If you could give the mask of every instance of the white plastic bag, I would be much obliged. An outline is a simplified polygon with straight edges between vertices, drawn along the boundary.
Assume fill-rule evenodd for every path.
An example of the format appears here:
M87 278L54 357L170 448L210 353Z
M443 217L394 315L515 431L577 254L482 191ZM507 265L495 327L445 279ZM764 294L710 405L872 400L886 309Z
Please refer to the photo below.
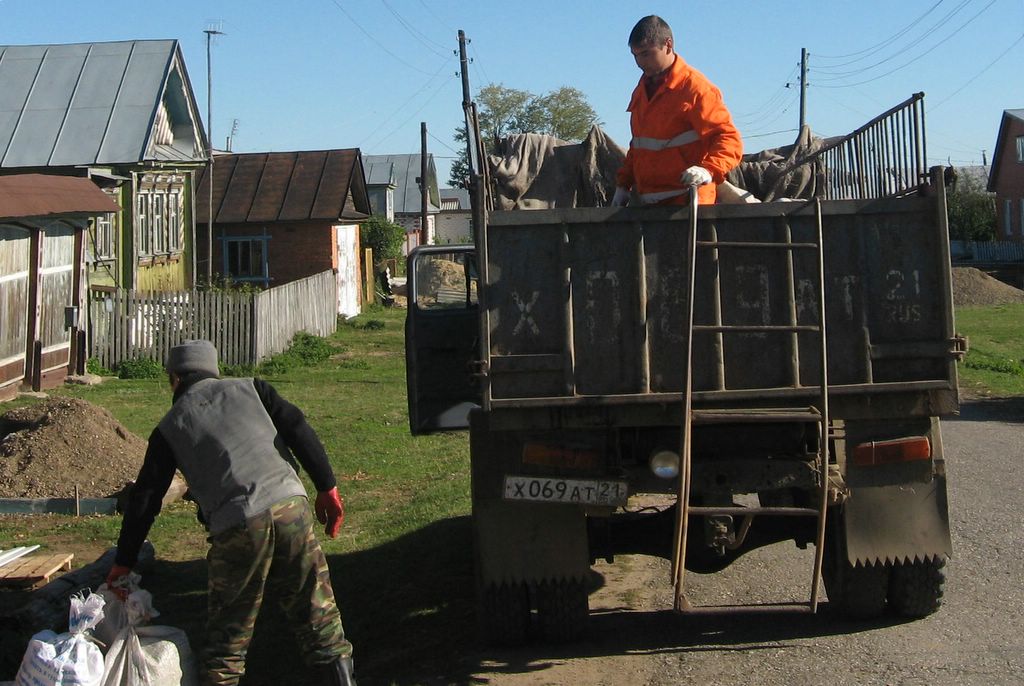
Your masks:
M147 590L137 590L130 593L126 602L122 604L125 623L110 645L105 658L105 675L101 686L192 686L197 683L196 665L185 633L179 629L167 626L146 626L147 622L160 614L152 607L152 596Z
M69 629L67 633L57 634L47 629L34 635L30 641L15 680L16 686L100 686L104 673L103 655L98 646L91 642L86 632L92 629L103 617L104 600L100 595L92 594L85 598L75 594L70 600Z

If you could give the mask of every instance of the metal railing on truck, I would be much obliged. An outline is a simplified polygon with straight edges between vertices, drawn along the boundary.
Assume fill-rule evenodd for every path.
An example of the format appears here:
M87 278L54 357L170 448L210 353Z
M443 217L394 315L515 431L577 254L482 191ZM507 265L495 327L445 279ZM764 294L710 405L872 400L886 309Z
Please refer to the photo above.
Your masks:
M866 199L899 196L917 191L920 186L928 182L928 175L924 118L923 92L919 92L845 136L827 140L822 148L798 157L778 175L781 182L790 171L811 164L817 181L815 195L822 199Z

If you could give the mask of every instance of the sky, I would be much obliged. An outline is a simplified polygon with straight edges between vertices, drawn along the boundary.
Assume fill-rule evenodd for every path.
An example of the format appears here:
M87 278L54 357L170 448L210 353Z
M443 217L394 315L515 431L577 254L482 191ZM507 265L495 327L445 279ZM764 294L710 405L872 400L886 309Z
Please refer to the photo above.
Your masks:
M924 93L928 163L976 166L991 160L1003 110L1024 108L1024 0L825 0L755 0L726 3L523 0L176 0L160 3L114 0L0 0L0 45L21 45L173 38L179 40L204 125L208 113L207 29L222 31L209 44L212 91L212 139L222 149L230 133L234 152L311 150L359 147L364 155L419 153L423 121L442 187L447 184L449 163L459 150L452 133L462 122L462 96L457 31L467 34L471 93L493 83L541 95L567 85L583 91L606 132L624 148L630 137L626 104L640 74L627 47L628 32L641 16L656 13L672 25L677 53L718 85L750 152L790 144L795 139L799 118L801 49L809 52L805 118L818 136L845 135L918 91Z

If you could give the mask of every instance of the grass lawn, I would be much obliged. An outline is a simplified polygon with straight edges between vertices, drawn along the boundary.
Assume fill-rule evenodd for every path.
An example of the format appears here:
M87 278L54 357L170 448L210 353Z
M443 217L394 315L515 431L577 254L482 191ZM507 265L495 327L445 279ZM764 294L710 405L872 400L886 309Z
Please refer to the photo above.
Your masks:
M1024 395L1024 303L981 307L958 307L955 314L957 331L969 338L969 351L959 368L960 387L969 395L1001 397Z
M328 450L346 506L346 521L337 539L321 537L348 633L355 646L361 683L415 683L419 678L402 674L440 673L457 658L451 652L473 641L468 435L464 434L412 438L407 423L404 359L404 310L376 310L345 324L328 340L334 349L330 359L312 366L263 375L284 397L302 408ZM201 645L205 615L206 541L192 504L178 503L162 511L149 535L158 559L142 582L154 595L154 605L162 614L159 622L186 629L195 647ZM41 543L43 550L76 552L75 564L86 565L116 543L120 517L0 516L0 548ZM124 426L146 438L171 402L166 380L114 380L92 387L63 387L59 391L107 408ZM265 611L250 654L248 684L308 684L282 617ZM0 681L14 677L0 668Z
M328 340L334 352L325 362L266 375L283 396L303 409L328 449L346 505L346 522L337 540L322 539L348 633L356 648L357 673L362 684L468 683L475 667L466 653L476 647L470 521L468 438L465 434L414 438L408 435L403 344L404 310L379 310L357 317ZM186 629L195 647L202 645L206 579L204 533L190 504L178 503L163 512L150 533L158 559L142 580L163 616L157 621ZM969 337L971 350L960 367L961 386L972 395L1024 395L1024 305L957 309L957 331ZM0 548L38 543L47 551L75 551L77 564L89 563L115 544L120 518L49 516L0 516ZM58 392L79 397L108 409L129 429L145 438L170 404L170 391L161 380L112 380L96 387L64 387ZM260 619L250 657L247 684L302 684L312 682L301 666L283 618L271 610ZM4 669L0 657L0 681L14 677Z

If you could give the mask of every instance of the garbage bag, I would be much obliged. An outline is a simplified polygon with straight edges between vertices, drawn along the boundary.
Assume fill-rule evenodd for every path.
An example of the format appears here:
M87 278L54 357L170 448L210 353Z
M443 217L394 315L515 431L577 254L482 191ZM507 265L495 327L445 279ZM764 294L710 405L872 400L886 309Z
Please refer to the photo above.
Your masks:
M149 626L148 622L160 615L152 605L152 595L147 591L140 589L129 593L127 600L122 603L118 597L112 604L124 606L116 610L123 618L124 624L108 648L104 662L105 674L101 686L192 686L198 682L196 664L185 632L178 628L167 626Z
M69 631L61 634L46 630L37 633L30 640L15 680L16 686L100 686L104 675L104 657L99 647L91 641L88 633L103 617L104 598L97 594L85 596L75 595L70 598Z

